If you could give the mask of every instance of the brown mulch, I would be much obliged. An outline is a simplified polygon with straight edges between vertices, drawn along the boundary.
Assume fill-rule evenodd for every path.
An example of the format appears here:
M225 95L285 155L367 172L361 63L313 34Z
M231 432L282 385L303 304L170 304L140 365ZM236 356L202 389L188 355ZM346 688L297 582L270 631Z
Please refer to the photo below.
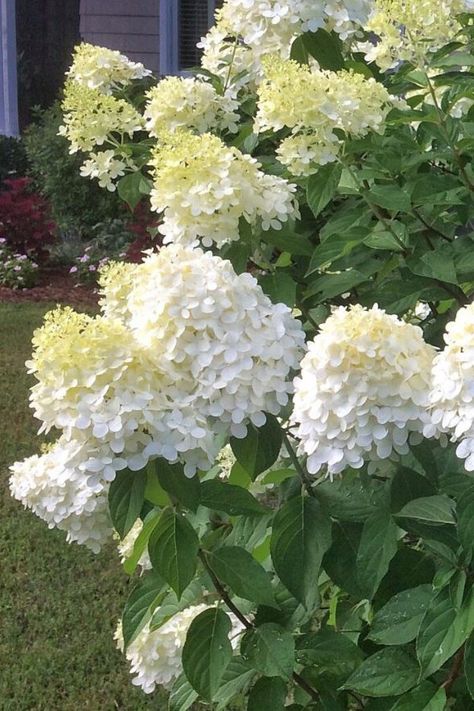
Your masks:
M0 286L0 303L47 302L70 305L76 307L97 308L98 298L93 287L83 286L76 286L75 282L66 269L52 268L41 270L38 286L28 289L20 290Z

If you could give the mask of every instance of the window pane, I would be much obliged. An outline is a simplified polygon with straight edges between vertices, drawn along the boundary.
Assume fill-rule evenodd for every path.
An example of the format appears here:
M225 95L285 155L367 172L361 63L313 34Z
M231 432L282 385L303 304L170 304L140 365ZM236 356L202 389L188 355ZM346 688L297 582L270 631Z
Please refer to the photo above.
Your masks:
M214 8L218 7L222 4L222 0L179 0L179 69L187 69L199 65L201 56L201 51L196 48L196 44L208 31Z

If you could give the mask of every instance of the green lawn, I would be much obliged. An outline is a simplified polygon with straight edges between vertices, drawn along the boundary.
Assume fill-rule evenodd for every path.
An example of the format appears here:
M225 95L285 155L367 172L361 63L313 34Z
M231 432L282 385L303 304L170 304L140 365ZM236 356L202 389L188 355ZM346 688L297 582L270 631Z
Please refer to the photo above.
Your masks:
M31 334L49 305L40 304L0 304L0 677L0 708L4 711L79 711L84 708L99 711L152 709L163 711L167 705L161 695L148 697L131 685L127 664L114 647L113 632L130 583L122 572L114 548L96 556L79 546L65 544L65 535L56 530L50 531L46 525L8 495L8 464L38 451L39 442L35 434L37 426L29 412L27 397L30 380L25 371L24 362L30 355Z

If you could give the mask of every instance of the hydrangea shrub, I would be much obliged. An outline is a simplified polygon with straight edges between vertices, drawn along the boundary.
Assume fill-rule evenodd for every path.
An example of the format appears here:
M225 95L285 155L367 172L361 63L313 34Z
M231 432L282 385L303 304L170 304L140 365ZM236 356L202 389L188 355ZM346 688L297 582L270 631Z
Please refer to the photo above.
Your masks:
M202 44L202 64L192 77L153 80L143 67L112 51L83 44L76 50L65 88L63 134L84 161L82 174L119 195L132 209L149 201L164 246L146 251L139 263L110 262L99 270L100 314L94 317L60 307L49 314L33 339L31 405L43 431L59 430L58 440L41 453L11 466L11 493L50 525L95 552L115 538L125 571L136 579L115 634L137 685L150 694L158 684L169 691L169 711L187 711L197 702L211 709L370 711L468 709L474 705L474 313L473 206L474 7L471 0L424 0L414 3L391 0L226 0Z

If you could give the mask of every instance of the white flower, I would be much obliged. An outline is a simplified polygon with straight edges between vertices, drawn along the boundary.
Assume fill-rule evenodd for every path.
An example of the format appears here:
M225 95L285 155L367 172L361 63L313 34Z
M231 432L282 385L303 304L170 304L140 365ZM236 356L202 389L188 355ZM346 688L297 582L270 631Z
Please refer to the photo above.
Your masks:
M136 676L131 680L133 684L140 687L145 693L152 693L157 685L170 689L174 681L182 672L182 664L181 657L188 630L194 619L203 612L212 606L204 604L192 606L176 613L170 620L156 630L150 631L150 622L143 628L126 650L126 657L130 664L130 672ZM229 636L233 649L237 646L239 636L243 630L242 623L231 613L227 613L232 623L232 628ZM118 648L123 652L123 635L120 621L114 636Z
M279 229L290 218L299 216L295 195L296 186L279 177L264 174L256 160L232 147L228 147L216 136L207 133L199 136L182 131L165 136L153 152L152 160L154 184L151 194L152 209L163 213L163 222L160 228L165 243L175 242L194 247L200 238L204 246L220 245L239 239L239 222L242 217L250 224L259 223L264 230Z
M309 345L309 351L302 362L301 377L295 379L295 395L292 422L298 426L297 437L301 440L300 451L308 456L307 464L309 473L316 473L326 464L330 476L343 471L346 467L361 468L365 460L387 459L394 453L405 454L408 450L407 442L411 433L421 433L430 420L427 411L430 383L430 371L435 350L424 342L421 329L384 312L376 306L369 310L359 306L337 308L322 326L320 332Z
M97 89L106 94L110 94L113 89L127 85L133 80L142 78L151 75L151 71L146 69L142 64L133 62L118 51L86 43L82 43L75 48L73 56L73 63L66 75L79 84L92 89Z
M152 136L159 137L161 132L171 132L179 128L185 128L202 133L213 130L226 129L232 132L237 132L238 112L238 103L228 95L220 95L210 83L198 79L169 76L163 79L146 94L147 102L144 114L147 129Z
M116 158L114 149L100 152L91 152L88 158L80 168L80 175L92 179L98 179L99 186L112 192L116 190L115 179L124 175L127 164L122 160Z
M465 467L467 471L474 471L474 303L458 310L455 320L447 324L444 338L446 345L445 349L435 357L432 373L433 382L430 400L432 407L433 426L425 428L425 436L434 436L439 432L448 433L454 441L459 442L456 452L458 457L465 459Z
M96 553L111 536L112 528L108 511L108 489L118 470L127 465L123 459L115 457L108 447L102 446L86 441L68 440L63 435L50 450L40 456L35 455L15 464L11 468L10 488L12 495L48 523L50 528L56 527L67 532L68 543L75 541L86 546Z
M132 555L135 543L143 528L143 522L139 517L126 536L122 540L118 542L117 546L121 559L122 564ZM145 549L140 558L138 564L143 571L151 569L152 565L147 550Z

